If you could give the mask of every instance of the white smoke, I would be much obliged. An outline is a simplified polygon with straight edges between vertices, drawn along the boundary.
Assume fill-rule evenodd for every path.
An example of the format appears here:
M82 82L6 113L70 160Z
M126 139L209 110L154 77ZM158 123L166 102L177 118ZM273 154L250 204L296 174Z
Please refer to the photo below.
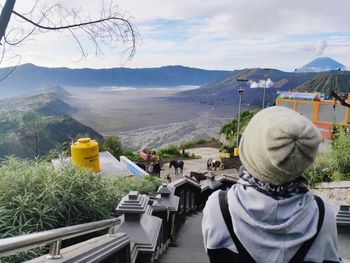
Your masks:
M321 40L323 41L319 41L315 43L313 48L316 55L317 56L322 56L325 50L328 46L328 45L327 41Z
M250 88L270 88L274 86L274 83L269 77L266 81L266 86L265 84L265 80L260 80L257 82L250 80L248 83L250 84Z

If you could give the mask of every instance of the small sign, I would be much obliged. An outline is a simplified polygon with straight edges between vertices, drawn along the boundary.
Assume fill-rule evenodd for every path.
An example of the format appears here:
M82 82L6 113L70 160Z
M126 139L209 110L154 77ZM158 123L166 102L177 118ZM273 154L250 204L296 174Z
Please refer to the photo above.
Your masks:
M230 153L224 152L219 152L218 156L219 154L219 157L225 158L229 158L230 157Z
M319 92L315 93L296 92L284 92L278 91L277 94L277 99L286 99L301 100L320 101L324 101L324 94Z
M131 174L133 174L137 176L141 176L142 177L149 174L143 170L134 163L124 156L120 156L120 162L124 168L128 170Z

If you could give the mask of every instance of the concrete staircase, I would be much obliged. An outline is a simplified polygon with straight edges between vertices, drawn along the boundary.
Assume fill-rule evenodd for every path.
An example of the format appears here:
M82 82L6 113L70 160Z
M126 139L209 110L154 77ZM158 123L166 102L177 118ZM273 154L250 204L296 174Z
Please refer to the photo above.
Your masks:
M337 220L337 225L348 226L350 227L350 206L348 205L341 205L340 208L339 212L338 212L336 220Z
M164 254L159 258L159 263L209 263L209 260L204 248L203 240L202 235L201 228L202 212L198 212L186 218L186 221L179 232L177 238L175 242L176 246L174 247L170 246Z

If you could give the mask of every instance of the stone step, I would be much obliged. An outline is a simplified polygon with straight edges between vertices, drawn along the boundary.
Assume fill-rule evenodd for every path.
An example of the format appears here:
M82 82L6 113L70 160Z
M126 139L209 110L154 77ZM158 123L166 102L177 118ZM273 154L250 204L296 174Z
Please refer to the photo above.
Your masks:
M169 247L165 252L160 258L158 262L161 263L208 263L209 259L205 251L203 241L202 233L201 229L202 213L198 212L187 217L185 222L183 226L179 229L177 237L175 241L176 247Z
M350 218L350 213L348 212L340 212L342 211L338 212L338 217L340 215L345 216L349 216Z
M348 216L349 215L344 216L346 215L337 215L337 218L344 219L350 219L350 215Z

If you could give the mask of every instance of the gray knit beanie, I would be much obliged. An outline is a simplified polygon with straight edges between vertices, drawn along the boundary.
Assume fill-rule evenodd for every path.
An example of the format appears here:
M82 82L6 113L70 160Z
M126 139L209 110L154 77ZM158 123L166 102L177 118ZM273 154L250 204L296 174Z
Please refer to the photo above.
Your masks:
M254 177L261 181L276 185L280 185L292 181L301 175L305 171L308 166L312 164L316 156L319 144L323 141L319 130L313 123L298 113L285 107L276 106L267 108L259 112L251 119L244 132L239 145L239 154L241 162L249 173Z

